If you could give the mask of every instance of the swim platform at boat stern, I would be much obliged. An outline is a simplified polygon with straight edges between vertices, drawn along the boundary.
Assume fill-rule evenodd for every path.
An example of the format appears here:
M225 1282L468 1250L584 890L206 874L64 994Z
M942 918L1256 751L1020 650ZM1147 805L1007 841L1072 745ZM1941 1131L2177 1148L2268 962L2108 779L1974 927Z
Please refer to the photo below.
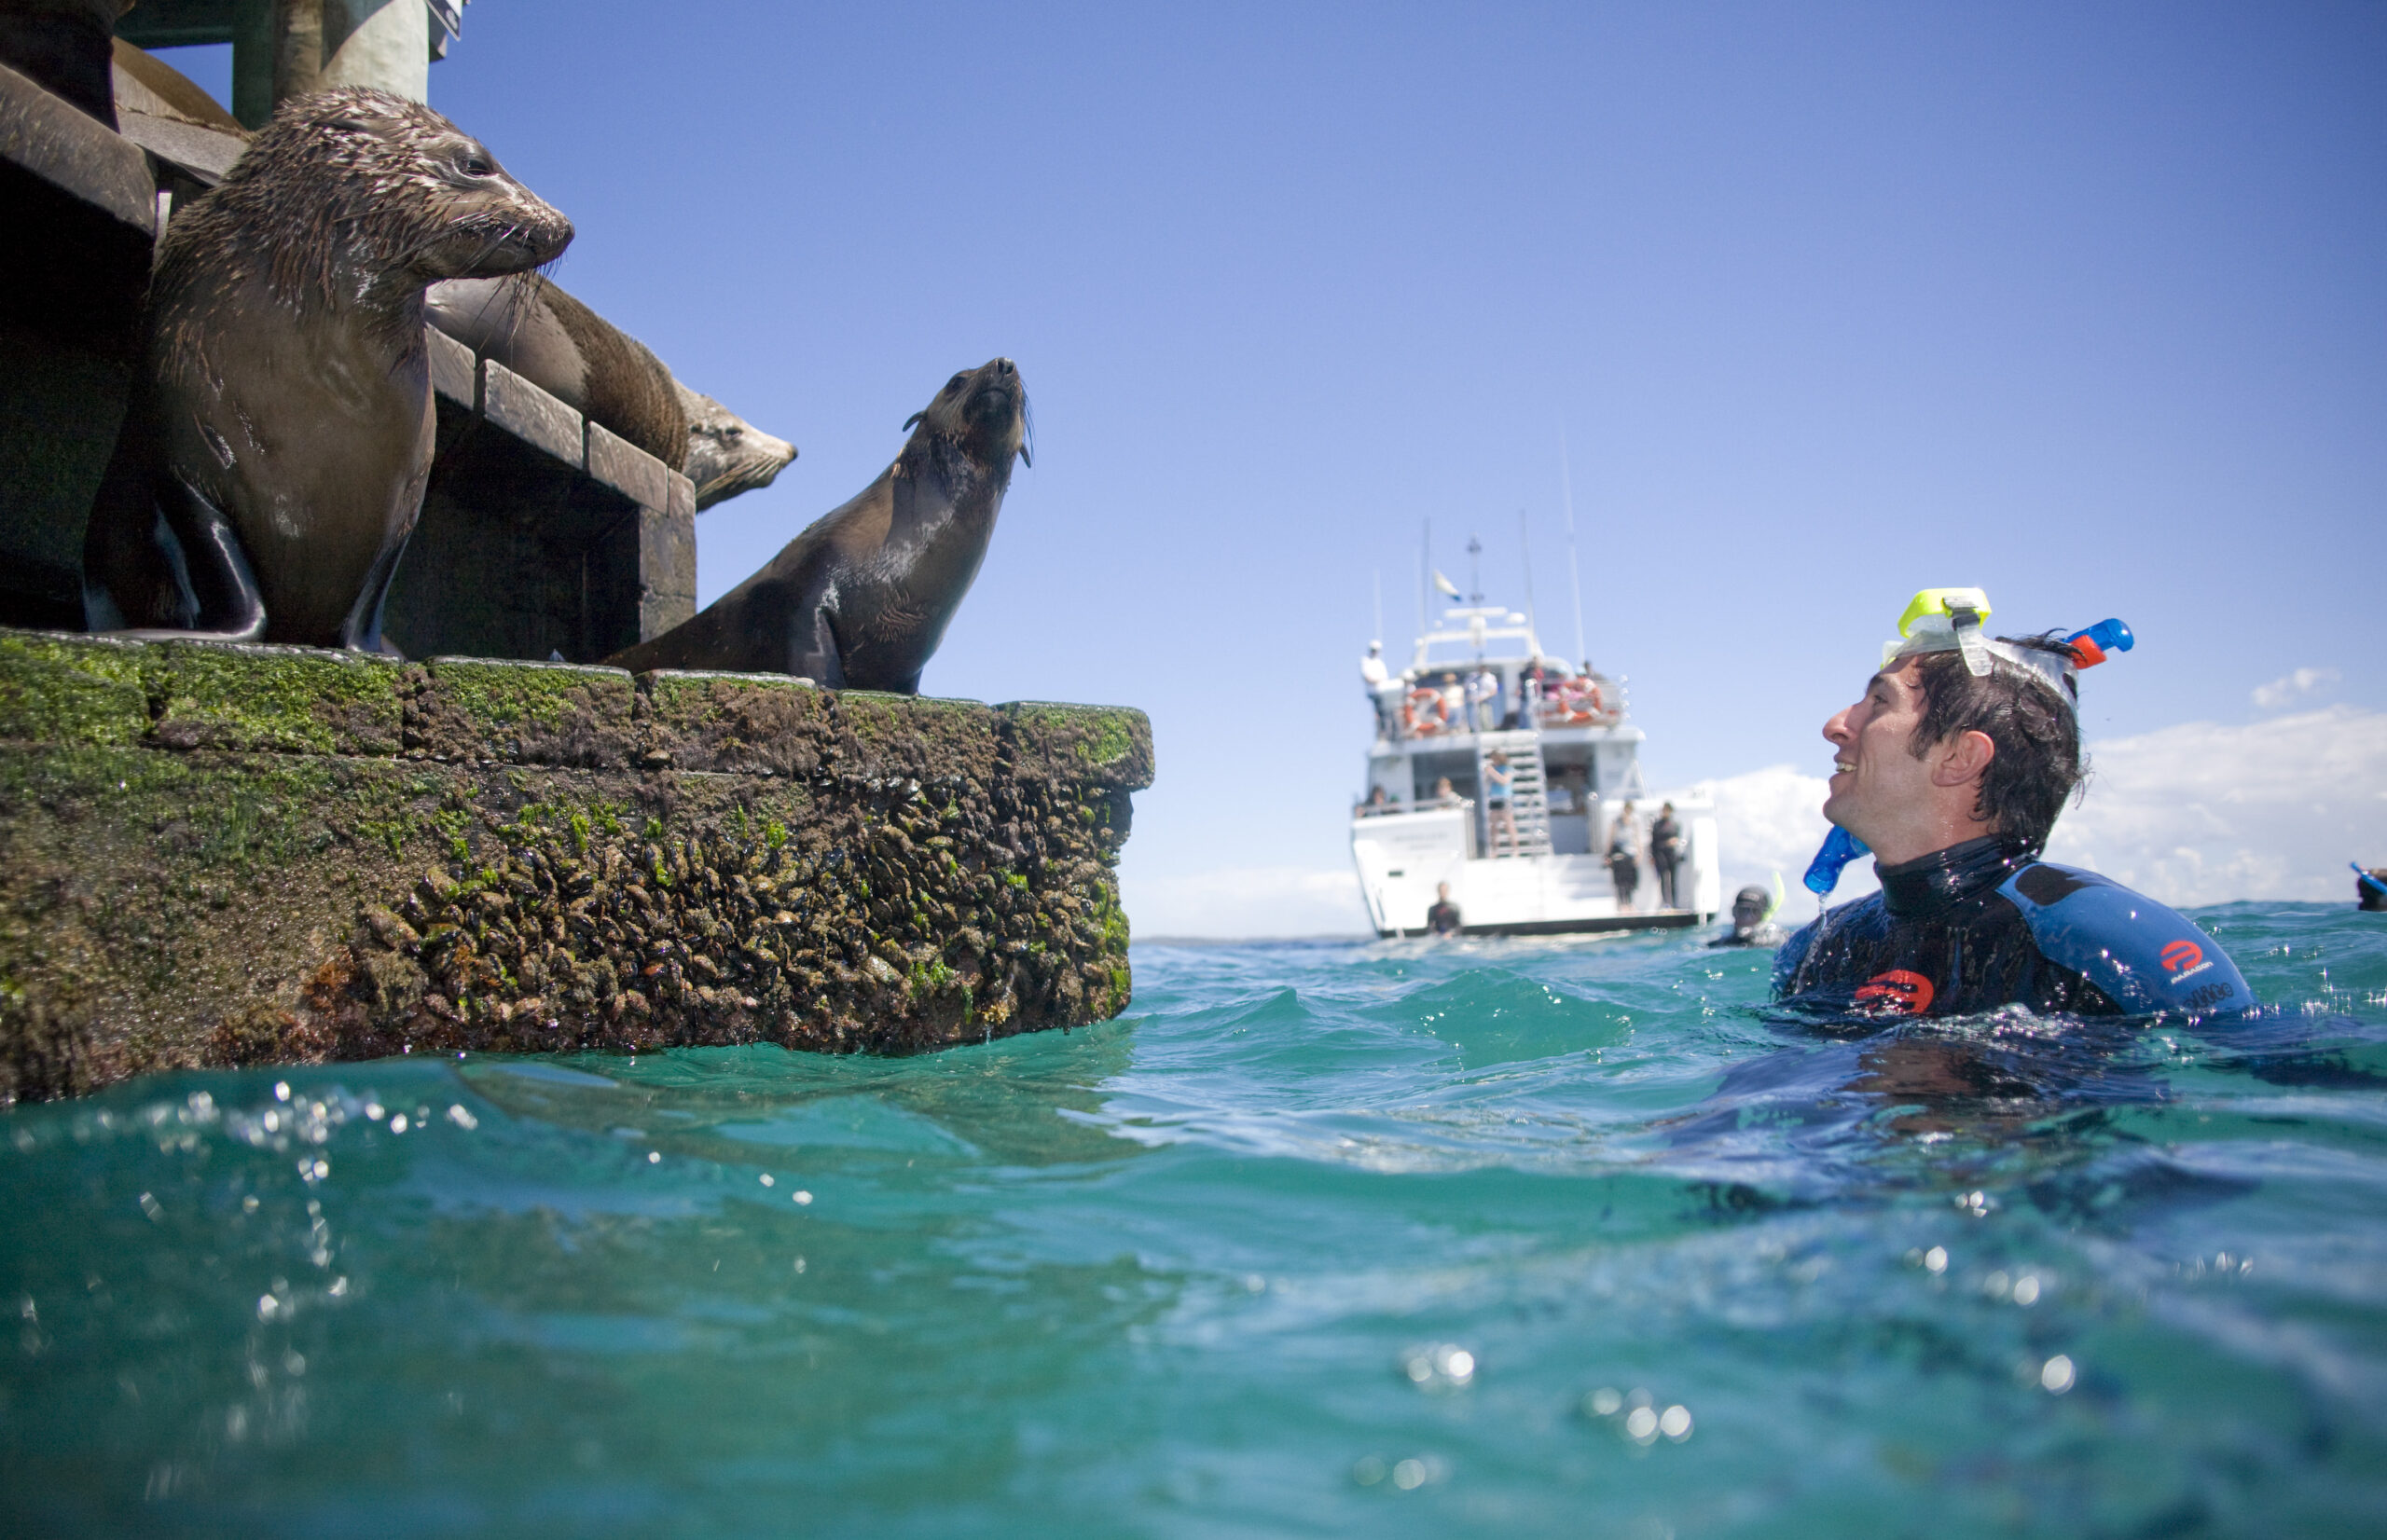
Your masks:
M0 629L0 1103L79 1093L150 1070L463 1052L625 1051L764 1042L821 1052L907 1052L1113 1017L1129 1002L1127 932L1113 868L1153 762L1149 720L1138 709L1036 703L998 705L820 689L783 676L663 673L454 658L410 664L300 648L102 638Z

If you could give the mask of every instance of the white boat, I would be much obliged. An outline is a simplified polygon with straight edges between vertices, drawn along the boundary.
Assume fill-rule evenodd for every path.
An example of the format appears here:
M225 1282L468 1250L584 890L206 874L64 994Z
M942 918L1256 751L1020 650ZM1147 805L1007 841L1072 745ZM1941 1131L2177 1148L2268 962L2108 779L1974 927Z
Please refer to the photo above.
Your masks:
M1719 857L1713 799L1697 791L1651 792L1643 782L1638 753L1645 734L1631 723L1621 683L1545 654L1525 614L1477 602L1446 610L1440 626L1418 637L1410 667L1376 691L1377 732L1368 755L1367 791L1354 811L1350 842L1365 903L1380 937L1422 934L1440 885L1447 883L1465 934L1541 934L1692 927L1711 921L1721 908ZM1649 854L1650 826L1669 801L1686 844L1676 873L1676 904L1666 904ZM1612 836L1629 806L1639 857L1634 903L1621 902L1607 857ZM1482 793L1496 752L1510 769L1512 838ZM1451 692L1481 673L1498 687L1489 699L1451 708Z

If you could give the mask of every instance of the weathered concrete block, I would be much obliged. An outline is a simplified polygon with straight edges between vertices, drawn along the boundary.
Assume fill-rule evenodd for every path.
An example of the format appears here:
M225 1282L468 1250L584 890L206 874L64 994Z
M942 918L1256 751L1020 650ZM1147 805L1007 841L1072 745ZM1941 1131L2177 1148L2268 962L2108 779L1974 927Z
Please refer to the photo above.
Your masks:
M631 767L641 758L635 732L632 676L624 670L592 666L523 663L443 657L431 660L407 709L405 748L436 759L466 762L493 761L615 769Z
M1127 931L1112 870L1128 825L1125 779L1150 773L1139 712L831 694L786 679L654 674L636 681L616 671L437 658L426 667L219 643L140 644L0 631L0 1101L77 1093L145 1070L452 1051L565 1052L762 1042L817 1051L908 1052L1113 1016L1128 1003ZM404 712L405 758L339 715L361 703L386 727L392 680ZM172 749L151 719L211 735ZM324 712L296 699L311 683L342 706ZM625 764L634 728L644 763Z
M655 671L639 677L642 754L659 755L677 769L732 774L809 777L834 757L837 734L827 697L809 681L779 675Z
M845 774L885 779L901 778L927 783L975 777L984 781L996 777L1002 759L1001 722L998 714L977 702L848 690L831 695L838 729L834 758Z
M135 743L150 731L144 644L108 639L0 630L0 738L62 746L118 746Z
M668 478L672 473L662 461L592 420L586 423L586 466L588 475L627 495L644 507L667 510L669 493Z
M639 511L640 640L658 636L693 617L696 612L697 559L692 496L685 514L675 509L642 506Z
M1088 782L1126 791L1149 788L1155 769L1150 719L1138 709L1039 702L1012 702L995 708L1008 722L1014 767L1022 777L1048 778L1069 783Z
M468 347L433 327L426 326L425 334L432 386L436 394L469 411L478 411L478 363Z
M584 464L584 420L579 413L493 359L481 361L481 412L486 420L575 469Z
M164 642L148 645L144 655L150 708L155 714L152 740L164 748L338 754L393 755L401 748L407 669L394 661L309 648L207 642Z

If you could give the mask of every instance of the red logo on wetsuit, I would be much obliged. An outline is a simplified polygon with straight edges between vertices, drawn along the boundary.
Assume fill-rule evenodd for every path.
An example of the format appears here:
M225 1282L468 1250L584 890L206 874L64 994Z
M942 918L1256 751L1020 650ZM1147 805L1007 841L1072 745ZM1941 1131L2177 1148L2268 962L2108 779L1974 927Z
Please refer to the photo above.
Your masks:
M1901 1014L1920 1015L1927 1010L1935 996L1935 987L1929 979L1911 970L1894 969L1874 976L1855 991L1855 1000L1860 1004L1873 1003Z
M2197 967L2202 960L2201 949L2196 942L2179 939L2164 946L2159 955L2161 965L2168 972L2180 973Z

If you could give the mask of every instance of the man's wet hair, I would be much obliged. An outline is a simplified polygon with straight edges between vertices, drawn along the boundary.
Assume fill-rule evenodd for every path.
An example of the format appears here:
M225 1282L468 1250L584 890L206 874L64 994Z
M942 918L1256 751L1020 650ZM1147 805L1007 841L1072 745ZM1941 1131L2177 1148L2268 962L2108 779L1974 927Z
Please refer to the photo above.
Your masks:
M2049 682L2031 671L1994 656L1989 676L1971 675L1959 652L1924 653L1917 672L1925 705L1909 746L1915 757L1967 731L1981 731L1991 739L1996 750L1978 787L1975 813L2000 833L2020 840L2035 852L2042 848L2067 801L2076 800L2087 776L2076 711L2056 699ZM2063 632L2047 632L2035 637L2000 638L2017 647L2070 655Z

